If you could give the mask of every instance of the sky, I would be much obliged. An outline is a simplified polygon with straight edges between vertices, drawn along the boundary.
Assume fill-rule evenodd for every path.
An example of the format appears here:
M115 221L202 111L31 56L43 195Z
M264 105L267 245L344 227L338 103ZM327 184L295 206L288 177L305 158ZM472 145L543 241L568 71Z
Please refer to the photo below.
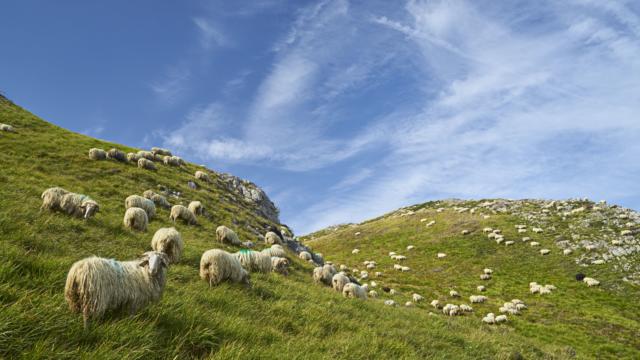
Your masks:
M640 2L619 0L497 1L340 0L162 1L113 1L105 2L24 0L4 3L0 15L0 90L15 102L56 125L99 138L138 147L164 146L190 161L245 178L262 187L281 210L281 220L301 235L337 223L358 222L404 206L442 198L553 198L588 197L640 210Z

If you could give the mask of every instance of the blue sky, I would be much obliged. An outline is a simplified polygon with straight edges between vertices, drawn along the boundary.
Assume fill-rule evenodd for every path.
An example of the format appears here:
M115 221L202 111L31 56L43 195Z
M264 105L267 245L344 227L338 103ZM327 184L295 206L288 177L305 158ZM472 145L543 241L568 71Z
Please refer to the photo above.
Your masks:
M26 0L4 4L0 17L0 89L16 102L55 124L93 136L138 147L164 145L191 161L246 178L262 186L281 209L281 219L300 234L336 223L360 221L400 207L433 199L453 197L562 198L586 196L640 209L640 2L619 0L515 1L279 1L165 1L58 2Z

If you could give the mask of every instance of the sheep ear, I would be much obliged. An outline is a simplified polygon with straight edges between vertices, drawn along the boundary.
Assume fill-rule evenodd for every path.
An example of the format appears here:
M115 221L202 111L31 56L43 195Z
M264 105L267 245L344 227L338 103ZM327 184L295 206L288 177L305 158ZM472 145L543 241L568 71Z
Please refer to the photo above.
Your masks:
M149 260L145 258L145 259L142 260L137 264L141 267L145 267L149 265Z

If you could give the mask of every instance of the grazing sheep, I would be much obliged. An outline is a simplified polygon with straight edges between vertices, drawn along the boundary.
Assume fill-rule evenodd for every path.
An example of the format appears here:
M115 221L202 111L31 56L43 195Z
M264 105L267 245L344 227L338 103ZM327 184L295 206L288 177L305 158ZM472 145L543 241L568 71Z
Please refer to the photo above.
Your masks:
M487 297L483 295L473 295L469 297L470 302L473 303L484 303L487 299Z
M241 241L235 232L229 228L223 225L216 227L216 237L219 242L237 246L241 245ZM274 254L270 256L275 256Z
M157 252L147 252L139 259L131 261L119 261L95 257L91 257L80 260L73 264L67 276L65 287L65 298L71 311L83 314L84 324L85 329L89 327L90 318L101 318L107 310L126 309L132 314L152 302L158 301L162 296L166 280L166 272L169 262L165 254Z
M174 205L171 209L170 218L174 223L177 219L181 219L190 225L194 225L198 223L195 216L189 209L182 205Z
M483 227L483 233L492 233L493 229L489 227L485 227L484 229Z
M152 219L155 216L156 210L154 202L142 196L136 195L129 195L125 200L125 208L128 209L132 207L142 208L147 213L148 219Z
M150 170L156 170L156 168L155 164L151 161L145 158L140 158L137 163L138 168L140 168Z
M425 299L424 298L424 297L416 293L415 292L412 296L412 298L413 302L417 303Z
M371 280L370 285L372 288L378 287L376 286L378 285L377 282L373 281L372 281Z
M541 249L540 252L541 255L546 255L550 253L550 250L548 249Z
M137 163L140 158L140 156L136 153L127 153L127 155L126 157L128 162L133 162Z
M543 295L546 294L550 294L552 290L555 290L556 288L555 286L548 284L544 285L544 286L540 285L535 282L531 282L529 285L530 289L530 293L535 294L539 294Z
M489 280L491 279L491 275L489 274L481 274L480 277L481 280Z
M533 230L532 231L535 233L542 233L543 231L543 229L535 227L531 229Z
M272 231L270 231L265 234L265 243L270 245L277 244L282 244L282 240L280 236L274 232Z
M397 303L393 300L385 300L384 303L384 305L389 306L393 306L393 307L397 306Z
M405 307L413 307L416 305L413 302L409 301L408 300L405 304Z
M364 287L361 286L354 283L348 283L344 285L342 292L343 296L349 298L354 298L366 300L367 298L367 292Z
M0 131L11 132L15 132L15 130L13 126L6 124L1 124L0 122Z
M396 295L397 293L398 292L394 289L390 289L389 292L390 295Z
M188 206L188 209L195 215L201 216L204 212L204 207L200 201L191 201Z
M462 230L461 233L463 235L467 235L471 232L470 231L465 229L466 230Z
M242 283L250 287L250 274L243 268L239 259L226 251L219 249L211 249L203 253L200 263L200 278L208 282L210 287L220 284L222 282L227 280L234 283Z
M289 260L283 257L272 256L271 259L271 267L273 272L279 273L284 275L288 275L288 272ZM262 252L263 254L267 254L263 251Z
M146 151L140 150L142 151L138 151L137 154L138 158L144 158L150 161L155 161L156 159L155 155L151 152L150 151Z
M447 256L445 253L438 253L437 256L437 258L443 258Z
M527 242L531 240L531 238L529 237L523 237L522 240L523 242Z
M356 254L360 252L360 250L356 248L357 249L353 249L352 252L352 254Z
M61 197L59 204L60 210L72 216L87 219L95 215L99 210L99 206L97 202L85 195L67 192ZM60 194L60 190L67 191L63 189L58 190L54 190L52 194L45 195L46 191L42 195L43 199L49 198L49 195Z
M514 244L516 242L512 241L506 241L505 244L505 246L509 246Z
M532 242L531 241L530 246L535 247L540 245L540 243L538 242Z
M180 158L176 156L165 156L163 159L163 163L168 166L180 166L181 164Z
M170 152L169 150L162 148L157 147L153 147L152 146L151 151L155 156L155 154L168 156L172 156L171 150Z
M632 231L630 230L625 230L621 231L620 235L623 236L625 236L632 235Z
M272 271L272 264L271 257L267 254L264 253L246 249L243 249L233 255L240 261L242 267L249 271L255 271L264 273L268 273Z
M457 291L453 290L452 290L449 292L450 296L455 297L460 297L460 295Z
M483 317L482 321L489 324L494 324L496 323L495 314L493 313L489 313L484 317Z
M593 278L587 277L586 276L583 280L583 282L587 284L588 287L597 286L601 283L597 280Z
M442 312L446 315L451 316L460 315L461 311L460 307L456 305L452 304L447 304L442 308Z
M462 312L473 312L473 308L470 306L465 304L461 304L459 307Z
M493 270L489 268L484 268L483 272L485 273L483 274L487 274L491 275L493 272Z
M431 300L433 301L429 304L433 307L437 309L441 308L441 306L439 300Z
M369 297L373 298L377 298L378 296L378 292L374 290L370 290L368 294Z
M281 245L275 244L269 248L263 249L262 252L268 254L269 256L276 257L286 257L286 253L284 249Z
M147 214L144 209L136 207L131 207L126 210L123 222L125 227L140 231L146 231L148 223L148 218Z
M195 172L195 178L202 181L209 182L211 181L210 176L206 173L202 171L199 170Z
M477 290L481 292L482 292L486 291L486 287L482 285L478 285L480 286L477 286Z
M412 270L407 266L402 266L400 270L402 272L407 272Z
M380 277L384 274L381 272L376 272L374 273L375 277Z
M437 221L433 220L426 224L426 227L430 227L436 224L436 222Z
M495 317L495 322L498 323L506 322L507 320L507 316L505 315L499 315Z
M298 256L301 259L307 261L312 261L312 257L311 253L310 253L306 251L301 251Z
M342 272L335 274L332 278L332 288L338 292L342 293L343 289L346 284L350 283L350 282L349 278L343 273Z
M151 246L154 251L165 253L170 263L176 263L180 261L181 255L184 248L184 244L180 234L174 227L169 228L161 228L156 231L151 242Z
M89 158L93 160L105 160L107 156L107 154L103 149L95 148L91 148L89 151Z
M563 255L570 255L572 252L572 250L570 249L564 249L563 251Z
M147 199L151 200L153 196L156 193L152 190L148 190L144 191L142 196Z
M106 154L107 158L112 159L118 161L125 162L127 161L127 157L125 153L115 148L111 148Z
M314 268L313 273L313 277L314 281L318 283L322 283L328 286L332 286L332 281L333 277L337 272L333 265L325 264L325 265Z
M411 245L410 245L406 247L407 251L411 251L411 250L415 249L415 246Z
M151 198L154 204L163 208L168 209L172 206L163 195L158 194L154 194Z

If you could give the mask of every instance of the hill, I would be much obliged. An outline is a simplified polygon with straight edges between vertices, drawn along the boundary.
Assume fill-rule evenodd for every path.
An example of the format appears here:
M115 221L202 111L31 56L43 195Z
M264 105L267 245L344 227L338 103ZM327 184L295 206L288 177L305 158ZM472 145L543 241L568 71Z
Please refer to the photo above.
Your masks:
M521 240L511 247L499 246L481 233L484 226L503 229L506 239L519 239L513 226L525 220L510 204L505 212L475 203L426 203L360 224L330 228L300 239L325 255L325 259L361 269L363 260L376 260L383 275L377 282L400 291L393 298L402 305L414 291L428 299L411 308L383 306L387 295L365 301L350 299L312 281L313 264L298 259L295 251L287 250L292 262L290 275L252 273L250 289L228 283L211 289L198 276L199 258L207 248L239 249L215 242L215 227L225 224L261 249L260 236L270 227L284 227L265 194L249 182L207 169L214 181L191 188L187 184L202 167L189 163L178 168L159 165L155 172L111 160L93 161L86 156L90 147L136 151L129 147L97 140L56 127L6 100L0 100L0 122L15 126L16 133L0 132L1 163L0 179L0 358L97 358L104 359L225 358L360 359L383 358L636 358L640 356L640 314L634 301L640 294L634 280L635 253L608 259L603 265L584 267L573 260L580 255L583 263L589 254L577 248L581 239L570 238L566 245L577 247L572 257L563 256L555 239L573 224L553 210L546 223L526 219L528 226L541 225L546 232L531 236L553 252L543 257ZM125 197L151 189L167 193L172 204L200 200L208 211L197 227L176 223L186 243L182 261L170 267L163 299L133 316L113 312L88 331L83 331L81 317L69 311L62 292L67 272L74 262L91 254L121 260L133 259L148 249L152 234L160 227L174 226L166 209L160 209L145 233L129 231L122 227ZM89 220L74 219L60 213L40 212L42 190L54 186L89 195L100 203L100 212ZM486 266L494 269L494 278L486 283L488 303L474 306L476 312L456 317L446 317L428 305L433 298L462 304L480 282L477 275ZM484 314L516 296L530 307L519 316L511 316L505 325L484 325L480 320ZM605 218L580 231L610 242L621 229ZM528 282L553 283L558 290L543 296L529 295ZM406 254L410 273L395 272L388 251ZM589 288L573 279L580 270L601 281L601 287ZM585 203L586 211L573 215L580 220L593 213L593 204ZM448 299L451 288L459 291L463 299ZM598 237L606 228L612 228L610 238ZM436 252L447 252L447 258L435 259ZM421 217L437 222L427 228ZM404 250L409 244L416 246L412 252ZM492 214L486 220L479 213ZM617 211L609 206L604 213ZM470 235L459 234L465 228Z

